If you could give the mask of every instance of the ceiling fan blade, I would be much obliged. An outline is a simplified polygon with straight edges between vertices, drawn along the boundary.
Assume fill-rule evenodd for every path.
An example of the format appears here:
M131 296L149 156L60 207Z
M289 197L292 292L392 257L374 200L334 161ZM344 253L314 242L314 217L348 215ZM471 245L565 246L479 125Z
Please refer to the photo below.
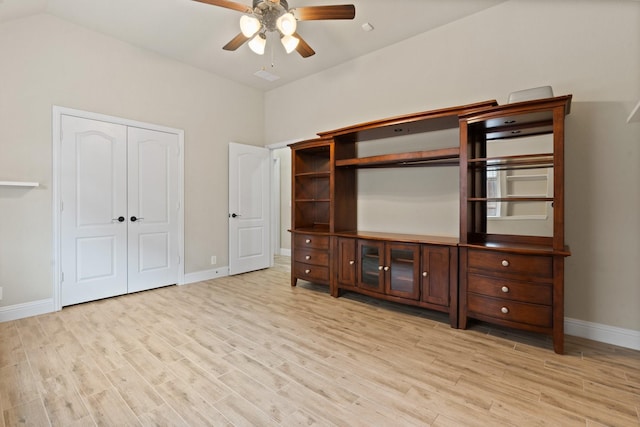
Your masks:
M245 43L249 38L245 36L241 33L240 33L236 36L224 46L223 47L224 50L233 51L237 50L237 49Z
M304 58L306 58L314 55L316 53L315 52L300 35L297 32L292 35L300 40L296 48L296 51Z
M352 19L355 17L355 5L332 5L330 6L314 6L295 8L293 10L294 15L299 21L316 20Z
M208 4L210 5L217 6L234 10L244 13L252 13L252 7L243 4L232 1L226 0L193 0L195 1Z

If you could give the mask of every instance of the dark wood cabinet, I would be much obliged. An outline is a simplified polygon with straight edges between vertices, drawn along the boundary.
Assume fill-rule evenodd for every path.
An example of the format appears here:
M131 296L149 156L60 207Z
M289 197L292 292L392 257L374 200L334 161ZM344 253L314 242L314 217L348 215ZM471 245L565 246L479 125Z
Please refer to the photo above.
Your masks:
M333 200L333 143L325 139L317 139L299 144L297 148L293 148L292 163L292 257L291 284L295 287L298 278L309 281L326 284L330 283L330 266L331 252L329 248L330 239L329 235L331 219L331 208Z
M448 246L422 245L421 266L420 278L421 282L421 301L443 307L456 306L457 298L457 283L450 287L451 277L457 278L456 272L458 267L457 260L457 248ZM453 290L453 297L451 293Z
M335 238L336 244L337 246L335 252L337 255L336 259L337 265L336 269L337 273L336 281L339 285L350 286L355 286L357 278L357 267L358 265L356 253L356 239L350 238Z
M483 111L461 117L460 125L461 145L461 195L460 242L461 262L459 327L466 328L469 317L510 327L553 335L554 352L563 353L564 328L564 259L570 252L564 241L564 120L570 109L571 95L523 102L489 108Z
M318 134L319 138L292 144L292 286L299 278L329 285L331 296L338 297L344 291L358 292L374 297L449 313L451 327L467 328L469 318L552 335L556 353L563 353L564 258L570 254L564 240L564 121L570 107L571 95L500 105L494 100L373 121ZM431 236L360 230L358 224L358 171L373 168L427 168L432 166L460 168L459 236ZM399 138L432 133L445 143L434 148L429 145L419 150L393 151ZM361 143L391 141L390 149L377 153L360 153ZM446 141L447 130L457 131L455 138Z

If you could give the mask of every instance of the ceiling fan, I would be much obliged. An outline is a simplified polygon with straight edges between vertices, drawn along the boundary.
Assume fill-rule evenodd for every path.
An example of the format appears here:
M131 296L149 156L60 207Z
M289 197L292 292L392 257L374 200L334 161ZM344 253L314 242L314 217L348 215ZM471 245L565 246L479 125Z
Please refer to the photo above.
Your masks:
M199 2L234 10L244 13L240 20L241 32L224 46L223 50L235 51L247 41L251 50L260 55L264 54L267 36L268 32L278 33L281 42L288 54L295 50L304 58L312 56L316 53L296 31L297 21L342 19L346 20L355 19L355 5L349 5L309 6L290 9L286 0L253 0L253 7L233 1L225 0L193 0Z

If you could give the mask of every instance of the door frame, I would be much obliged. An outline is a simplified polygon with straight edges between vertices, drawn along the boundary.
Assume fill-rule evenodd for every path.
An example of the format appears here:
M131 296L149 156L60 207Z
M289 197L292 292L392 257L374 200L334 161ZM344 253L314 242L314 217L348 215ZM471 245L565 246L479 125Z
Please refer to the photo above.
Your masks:
M280 188L281 182L280 169L280 159L275 156L275 150L286 148L291 144L301 141L303 139L294 139L266 145L266 148L270 150L270 154L272 165L272 177L271 184L272 198L272 208L271 228L272 244L271 244L273 255L280 255L291 256L291 253L285 254L282 253L281 242L280 238L282 230L282 224L280 220L282 214L280 201L281 193ZM289 208L289 216L291 211Z
M106 122L128 126L175 134L178 136L179 152L178 169L178 199L180 208L178 212L178 251L180 259L178 270L178 285L182 285L184 281L184 155L184 130L118 117L53 105L52 110L52 201L53 239L52 256L53 310L58 311L62 310L61 293L61 208L61 148L62 134L61 121L63 114L80 118Z

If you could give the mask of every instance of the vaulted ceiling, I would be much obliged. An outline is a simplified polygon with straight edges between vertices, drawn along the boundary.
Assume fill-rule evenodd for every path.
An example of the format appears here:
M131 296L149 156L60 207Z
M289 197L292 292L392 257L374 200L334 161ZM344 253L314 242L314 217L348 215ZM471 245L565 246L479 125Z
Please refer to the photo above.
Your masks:
M268 90L323 70L444 25L498 4L506 0L333 0L312 1L308 0L288 0L289 8L336 4L355 4L356 16L354 20L314 21L300 21L297 31L317 53L306 59L294 52L288 56L278 41L269 39L263 57L253 53L246 44L235 51L226 51L221 48L239 33L240 12L190 0L0 0L0 23L39 13L48 13L131 44L261 90ZM274 81L268 81L255 75L261 69L279 78ZM368 23L374 28L366 32L362 26ZM249 6L252 0L236 0ZM428 52L416 52L416 55L428 55Z

